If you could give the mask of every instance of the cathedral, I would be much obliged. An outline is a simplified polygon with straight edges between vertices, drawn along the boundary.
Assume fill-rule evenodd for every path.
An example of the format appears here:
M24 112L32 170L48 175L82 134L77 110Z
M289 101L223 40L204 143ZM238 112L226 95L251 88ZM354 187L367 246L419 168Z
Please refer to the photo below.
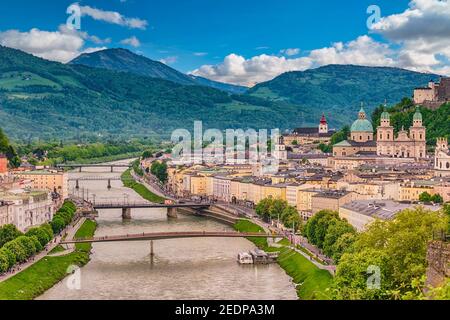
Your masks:
M357 118L351 127L349 139L334 145L333 150L334 157L362 156L366 156L370 155L383 157L398 158L413 158L418 159L427 157L426 150L426 129L422 123L422 115L418 109L414 115L412 127L407 131L403 129L395 136L394 129L390 122L390 116L388 112L383 112L381 119L381 124L377 129L376 141L374 138L374 130L372 124L367 118L366 114L362 106Z
M435 163L434 165L436 176L441 177L450 177L450 152L448 148L448 142L446 138L438 138L435 153Z
M383 112L381 116L381 124L377 131L377 155L384 156L402 158L414 158L418 159L426 157L426 130L422 123L422 115L418 108L415 114L414 114L412 127L409 129L409 133L403 128L398 133L397 137L394 136L394 129L390 123L390 116L388 112Z

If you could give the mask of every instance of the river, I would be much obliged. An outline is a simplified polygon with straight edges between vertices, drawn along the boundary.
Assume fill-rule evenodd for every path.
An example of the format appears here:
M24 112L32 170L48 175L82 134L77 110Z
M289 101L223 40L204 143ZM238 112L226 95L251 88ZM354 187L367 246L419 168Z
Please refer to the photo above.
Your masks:
M245 239L199 239L166 240L156 241L154 245L155 257L150 257L150 245L148 241L138 242L102 243L94 244L91 260L81 271L81 285L79 290L69 289L65 281L58 284L41 296L38 300L105 300L109 299L120 300L143 299L156 300L176 300L180 299L195 300L209 299L224 300L236 299L243 300L297 299L295 288L291 280L277 264L265 266L240 266L236 261L237 252L253 249L253 244ZM175 231L223 231L232 230L229 226L204 218L182 215L173 220L167 218L167 209L133 209L131 221L122 221L121 210L99 211L97 236L131 234L146 232ZM120 181L112 181L112 189L107 191L107 181L80 181L80 187L88 189L91 199L95 196L97 201L120 201L124 199L131 201L142 201L134 191L124 187ZM119 177L122 170L116 169L115 173L107 173L98 168L90 168L81 173L75 172L70 173L70 178L83 177ZM75 182L70 182L70 189L74 188Z

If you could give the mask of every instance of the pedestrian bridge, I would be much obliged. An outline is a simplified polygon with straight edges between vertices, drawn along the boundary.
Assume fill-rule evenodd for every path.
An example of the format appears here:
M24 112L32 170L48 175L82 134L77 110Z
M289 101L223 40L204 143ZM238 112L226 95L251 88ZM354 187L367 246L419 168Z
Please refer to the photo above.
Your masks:
M64 245L82 243L100 243L113 242L136 241L149 241L160 240L175 239L198 238L274 238L272 239L284 237L278 234L254 233L228 232L163 232L161 233L147 233L128 235L109 236L67 240L60 243Z
M184 208L203 209L211 207L209 204L189 203L180 203L166 204L162 204L147 202L103 202L105 203L94 202L92 205L93 208L97 210L118 209L134 209L151 208L149 209L156 208L164 208L171 209Z

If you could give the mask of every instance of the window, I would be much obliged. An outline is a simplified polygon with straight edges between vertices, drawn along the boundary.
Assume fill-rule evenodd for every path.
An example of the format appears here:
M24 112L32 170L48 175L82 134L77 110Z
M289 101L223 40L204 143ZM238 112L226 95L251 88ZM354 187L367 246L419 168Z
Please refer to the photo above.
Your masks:
M446 164L446 168L449 169L450 169L450 162L447 162Z

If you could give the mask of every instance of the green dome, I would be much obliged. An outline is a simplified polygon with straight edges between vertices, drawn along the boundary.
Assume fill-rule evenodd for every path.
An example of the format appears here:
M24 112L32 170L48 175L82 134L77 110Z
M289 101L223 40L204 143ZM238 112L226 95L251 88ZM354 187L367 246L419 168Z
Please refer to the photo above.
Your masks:
M385 113L384 111L381 115L381 119L384 120L390 120L390 115L389 113L385 111Z
M418 121L422 121L423 117L422 119L422 115L419 109L417 107L417 109L414 115L413 120Z
M351 127L351 132L368 132L372 133L374 132L373 127L370 121L366 119L359 119L355 121Z

